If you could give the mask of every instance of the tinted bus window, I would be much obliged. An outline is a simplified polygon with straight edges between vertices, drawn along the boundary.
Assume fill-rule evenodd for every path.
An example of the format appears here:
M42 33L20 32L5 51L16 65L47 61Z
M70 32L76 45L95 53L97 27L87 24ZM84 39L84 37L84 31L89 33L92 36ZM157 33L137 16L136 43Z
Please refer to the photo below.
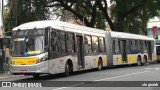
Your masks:
M75 40L74 42L75 38L74 40L74 34L70 33L67 33L67 39L66 37L67 41L67 53L70 53L68 54L73 53L75 52Z
M85 43L85 52L86 54L91 53L92 53L91 44L91 36L86 35L84 39L85 40L84 45Z
M118 53L120 53L121 52L120 47L120 43L118 39L114 39L114 41L115 51L113 52Z
M65 32L60 32L60 38L61 46L62 54L66 54L66 36Z
M156 49L157 55L160 55L160 46L156 46Z
M92 39L92 49L93 53L98 53L98 37L93 36Z
M99 37L99 52L101 53L105 52L105 42L103 37Z

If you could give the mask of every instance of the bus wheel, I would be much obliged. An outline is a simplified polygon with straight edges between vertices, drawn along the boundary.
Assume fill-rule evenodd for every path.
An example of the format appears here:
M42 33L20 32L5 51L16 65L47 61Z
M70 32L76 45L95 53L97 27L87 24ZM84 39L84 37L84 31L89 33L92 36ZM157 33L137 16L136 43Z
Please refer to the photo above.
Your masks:
M101 58L100 60L99 58L97 70L99 71L102 70L103 66Z
M142 59L138 56L137 62L137 66L141 66L142 65L141 60Z
M33 77L35 79L37 79L41 76L38 74L34 74Z
M68 62L67 62L65 66L65 71L64 76L66 77L70 75L70 70Z

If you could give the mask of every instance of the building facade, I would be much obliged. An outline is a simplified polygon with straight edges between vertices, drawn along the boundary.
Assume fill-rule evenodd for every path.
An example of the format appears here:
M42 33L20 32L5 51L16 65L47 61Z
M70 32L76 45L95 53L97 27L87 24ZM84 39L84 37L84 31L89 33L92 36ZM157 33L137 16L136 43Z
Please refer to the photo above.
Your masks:
M160 41L160 21L149 21L147 25L147 36L152 37L156 39L159 39Z

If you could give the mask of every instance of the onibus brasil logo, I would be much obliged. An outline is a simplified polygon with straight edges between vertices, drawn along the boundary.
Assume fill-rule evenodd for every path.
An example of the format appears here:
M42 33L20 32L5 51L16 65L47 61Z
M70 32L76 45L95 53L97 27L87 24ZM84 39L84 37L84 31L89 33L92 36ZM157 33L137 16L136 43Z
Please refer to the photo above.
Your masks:
M42 87L41 83L26 83L12 82L2 82L2 87Z

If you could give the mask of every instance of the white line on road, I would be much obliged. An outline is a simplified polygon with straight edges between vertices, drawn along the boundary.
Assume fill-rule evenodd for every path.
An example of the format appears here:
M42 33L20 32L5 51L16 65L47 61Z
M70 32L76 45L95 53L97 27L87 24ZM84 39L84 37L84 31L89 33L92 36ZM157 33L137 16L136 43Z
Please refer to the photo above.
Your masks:
M152 70L150 69L156 70L160 70L160 68L145 68L143 69Z
M86 83L78 83L80 84L76 84L64 87L53 89L54 90L59 90L67 88L76 86L81 85Z
M0 81L2 79L14 78L19 77L24 77L24 75L20 75L16 76L12 76L4 77L0 77Z
M107 78L95 80L92 81L102 81L110 79L118 78L132 75L140 74L148 72L151 72L149 71L142 71L144 72L139 72L128 74L118 76ZM81 83L77 84L64 87L62 87L54 89L52 90L58 90L65 89L71 87L81 85L86 83L84 82L85 83Z
M156 70L160 70L160 68L153 68Z
M153 69L151 68L144 68L147 69Z
M139 72L128 74L117 76L108 78L95 80L93 81L102 81L110 79L118 78L126 76L134 75L144 73L149 72L151 71L142 71L144 72Z

